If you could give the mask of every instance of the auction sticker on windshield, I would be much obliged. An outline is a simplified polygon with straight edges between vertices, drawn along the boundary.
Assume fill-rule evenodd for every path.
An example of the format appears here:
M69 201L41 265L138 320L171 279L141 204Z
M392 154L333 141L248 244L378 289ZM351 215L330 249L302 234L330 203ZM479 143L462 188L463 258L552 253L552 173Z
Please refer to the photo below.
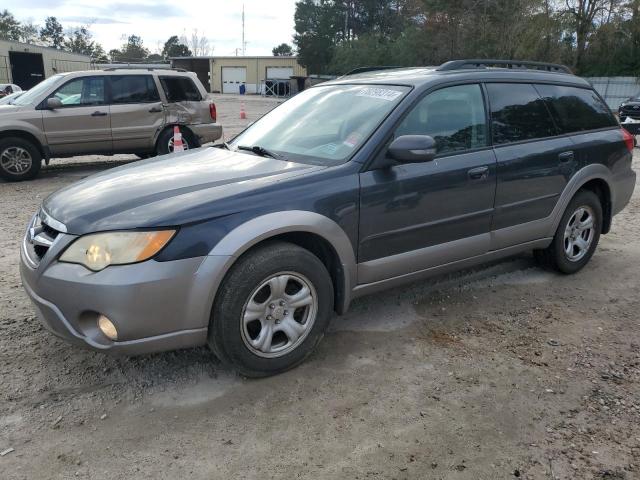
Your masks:
M373 98L380 99L392 102L404 93L399 91L389 89L372 87L366 87L359 91L356 96Z

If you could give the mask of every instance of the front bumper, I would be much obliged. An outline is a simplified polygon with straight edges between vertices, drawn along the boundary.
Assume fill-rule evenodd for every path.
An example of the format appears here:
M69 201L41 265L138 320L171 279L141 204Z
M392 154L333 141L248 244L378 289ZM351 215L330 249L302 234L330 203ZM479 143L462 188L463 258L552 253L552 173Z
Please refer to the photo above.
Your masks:
M212 123L207 124L193 124L188 126L197 137L200 145L211 142L215 141L222 137L222 126L218 124Z
M62 234L35 268L22 244L20 269L23 284L44 326L54 334L74 344L97 350L132 355L197 346L206 344L208 326L213 296L230 257L200 257L166 262L148 261L132 265L112 266L98 272L92 272L80 265L56 262L57 255L76 237ZM109 340L97 327L97 319L100 314L107 316L115 325L118 331L118 341Z

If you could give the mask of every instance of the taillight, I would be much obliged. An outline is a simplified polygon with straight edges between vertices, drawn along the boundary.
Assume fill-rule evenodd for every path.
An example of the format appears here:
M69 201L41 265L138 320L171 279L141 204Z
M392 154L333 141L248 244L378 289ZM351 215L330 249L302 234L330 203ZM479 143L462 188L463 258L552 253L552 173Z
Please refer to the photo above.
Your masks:
M214 123L217 119L217 113L215 103L210 103L209 108L210 116Z
M634 152L633 151L635 144L635 137L624 128L622 128L623 139L629 151L630 152Z

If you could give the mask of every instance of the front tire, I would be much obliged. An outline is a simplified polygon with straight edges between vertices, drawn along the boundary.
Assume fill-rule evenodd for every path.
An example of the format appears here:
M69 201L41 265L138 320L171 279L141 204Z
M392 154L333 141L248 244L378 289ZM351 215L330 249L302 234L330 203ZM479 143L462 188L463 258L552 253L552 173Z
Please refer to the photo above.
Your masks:
M284 242L271 242L242 256L230 270L220 287L213 309L209 329L208 342L210 347L222 362L230 365L246 377L262 377L277 374L297 366L312 352L323 336L330 320L333 307L333 288L330 276L324 264L312 253L296 245Z
M534 251L535 257L542 265L566 274L576 273L586 265L593 255L597 247L602 229L603 219L603 212L599 197L593 192L586 190L581 190L575 196L567 207L550 246L546 249Z
M0 140L0 177L8 181L14 182L28 180L35 178L41 169L42 159L41 153L35 145L27 140L17 137L11 137Z

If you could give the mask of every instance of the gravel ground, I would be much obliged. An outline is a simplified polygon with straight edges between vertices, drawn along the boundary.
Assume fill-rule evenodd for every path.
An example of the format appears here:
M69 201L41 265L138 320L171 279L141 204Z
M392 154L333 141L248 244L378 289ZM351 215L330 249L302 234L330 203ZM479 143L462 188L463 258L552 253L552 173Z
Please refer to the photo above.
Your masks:
M2 479L258 478L511 479L640 479L640 275L640 197L636 193L629 207L615 219L612 233L602 238L598 251L587 268L575 276L562 276L539 269L527 255L357 300L346 317L336 317L319 349L303 366L282 375L264 380L246 380L221 367L206 348L132 358L115 358L71 347L42 330L20 284L17 251L27 220L47 194L95 171L133 160L130 156L55 160L36 181L17 184L0 183L0 204L3 214L0 247L0 473ZM237 96L216 99L227 137L242 127ZM275 105L273 101L249 97L245 99L250 122Z

